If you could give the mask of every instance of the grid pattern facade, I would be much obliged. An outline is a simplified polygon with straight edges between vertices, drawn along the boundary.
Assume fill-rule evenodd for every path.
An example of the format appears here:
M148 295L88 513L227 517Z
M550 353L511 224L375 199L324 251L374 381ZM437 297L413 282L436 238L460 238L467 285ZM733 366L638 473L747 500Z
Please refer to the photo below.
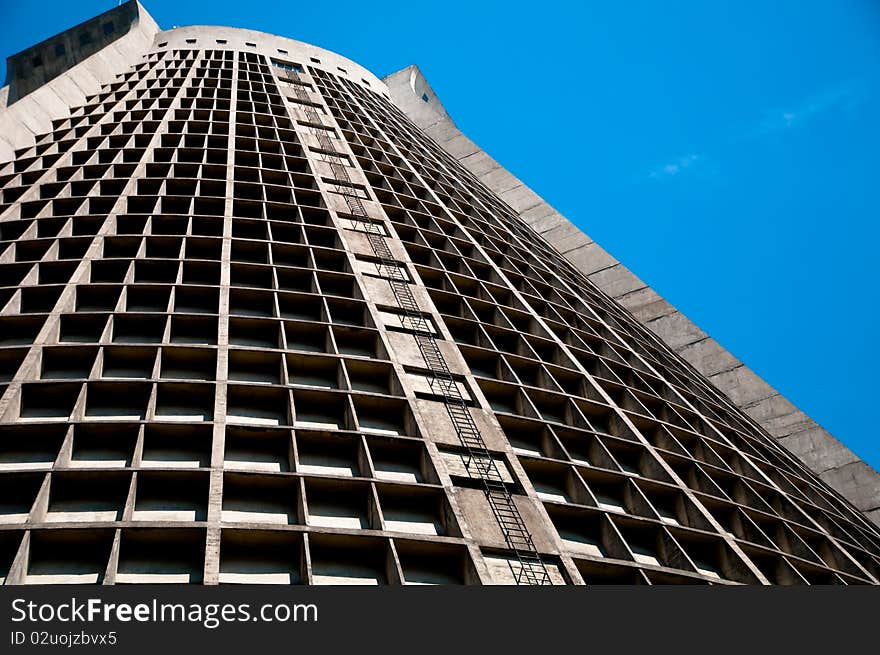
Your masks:
M216 44L158 45L138 64L0 168L0 575L6 584L81 582L109 584L150 582L324 584L879 583L880 535L875 528L519 220L518 216L419 130L379 90L325 65Z

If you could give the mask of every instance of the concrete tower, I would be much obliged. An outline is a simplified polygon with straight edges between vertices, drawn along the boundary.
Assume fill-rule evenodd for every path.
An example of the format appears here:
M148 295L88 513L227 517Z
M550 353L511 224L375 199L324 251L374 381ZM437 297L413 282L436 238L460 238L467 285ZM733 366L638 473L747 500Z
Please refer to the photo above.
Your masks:
M384 82L352 61L301 42L248 30L193 26L161 32L139 3L130 2L12 57L0 115L0 576L6 583L238 583L320 584L879 583L880 534L874 525L529 225L519 212L416 124L445 113L414 68Z

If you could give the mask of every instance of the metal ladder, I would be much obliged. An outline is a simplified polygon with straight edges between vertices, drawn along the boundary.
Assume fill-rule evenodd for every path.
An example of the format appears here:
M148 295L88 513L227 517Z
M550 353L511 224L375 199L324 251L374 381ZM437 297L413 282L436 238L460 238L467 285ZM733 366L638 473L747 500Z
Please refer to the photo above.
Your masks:
M491 508L508 546L519 564L519 570L514 570L514 579L518 585L539 585L552 584L549 572L539 553L510 491L475 422L464 397L439 346L437 336L430 321L420 309L411 288L409 278L389 247L383 225L371 220L361 198L356 193L347 167L340 162L338 152L324 129L315 128L310 131L318 138L322 160L329 164L335 180L340 183L334 185L345 201L351 215L363 220L368 241L378 262L377 267L381 276L387 278L397 303L403 314L402 324L413 334L430 375L427 380L432 393L442 398L454 428L466 452L465 465L468 474L479 479ZM302 104L309 123L323 125L319 114L311 104ZM305 103L311 101L301 87L294 85L294 94ZM289 76L300 82L298 71L286 71Z

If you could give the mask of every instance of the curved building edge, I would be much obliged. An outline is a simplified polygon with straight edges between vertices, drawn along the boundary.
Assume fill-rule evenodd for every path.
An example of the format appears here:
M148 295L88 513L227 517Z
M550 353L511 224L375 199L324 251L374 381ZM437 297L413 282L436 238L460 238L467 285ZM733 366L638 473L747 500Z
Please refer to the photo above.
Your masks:
M221 26L185 26L163 31L138 0L130 0L112 9L7 58L9 80L0 90L0 163L12 159L16 150L33 145L36 136L52 131L52 122L70 116L70 108L85 104L89 97L97 95L102 85L112 82L125 68L138 65L147 52L189 48L218 48L248 50L282 61L288 59L327 70L390 98L386 85L375 75L359 64L334 52L299 41L254 30Z

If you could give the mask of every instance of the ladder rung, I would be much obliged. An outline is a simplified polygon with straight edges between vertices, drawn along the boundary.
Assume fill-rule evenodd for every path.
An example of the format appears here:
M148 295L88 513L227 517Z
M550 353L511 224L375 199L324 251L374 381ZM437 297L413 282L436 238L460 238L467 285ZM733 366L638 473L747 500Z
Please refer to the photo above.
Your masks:
M544 564L510 492L505 484L495 461L487 449L469 408L437 342L437 337L431 330L431 324L419 307L400 262L395 259L386 239L376 224L370 223L366 231L369 243L379 262L379 271L388 278L391 289L396 301L405 314L405 323L413 332L421 354L431 374L429 385L432 391L442 397L456 433L464 446L469 449L465 465L469 473L473 470L482 481L488 501L506 541L520 565L520 571L515 577L516 582L540 585L550 581L549 574ZM352 215L367 217L366 210L360 197L352 194L341 192ZM351 177L347 169L337 162L330 162L331 170L336 179L351 183ZM323 150L335 152L331 140L323 130L316 130L316 136ZM317 124L323 124L315 110L305 110L309 120ZM308 96L302 89L294 86L294 93L300 99L306 100Z

